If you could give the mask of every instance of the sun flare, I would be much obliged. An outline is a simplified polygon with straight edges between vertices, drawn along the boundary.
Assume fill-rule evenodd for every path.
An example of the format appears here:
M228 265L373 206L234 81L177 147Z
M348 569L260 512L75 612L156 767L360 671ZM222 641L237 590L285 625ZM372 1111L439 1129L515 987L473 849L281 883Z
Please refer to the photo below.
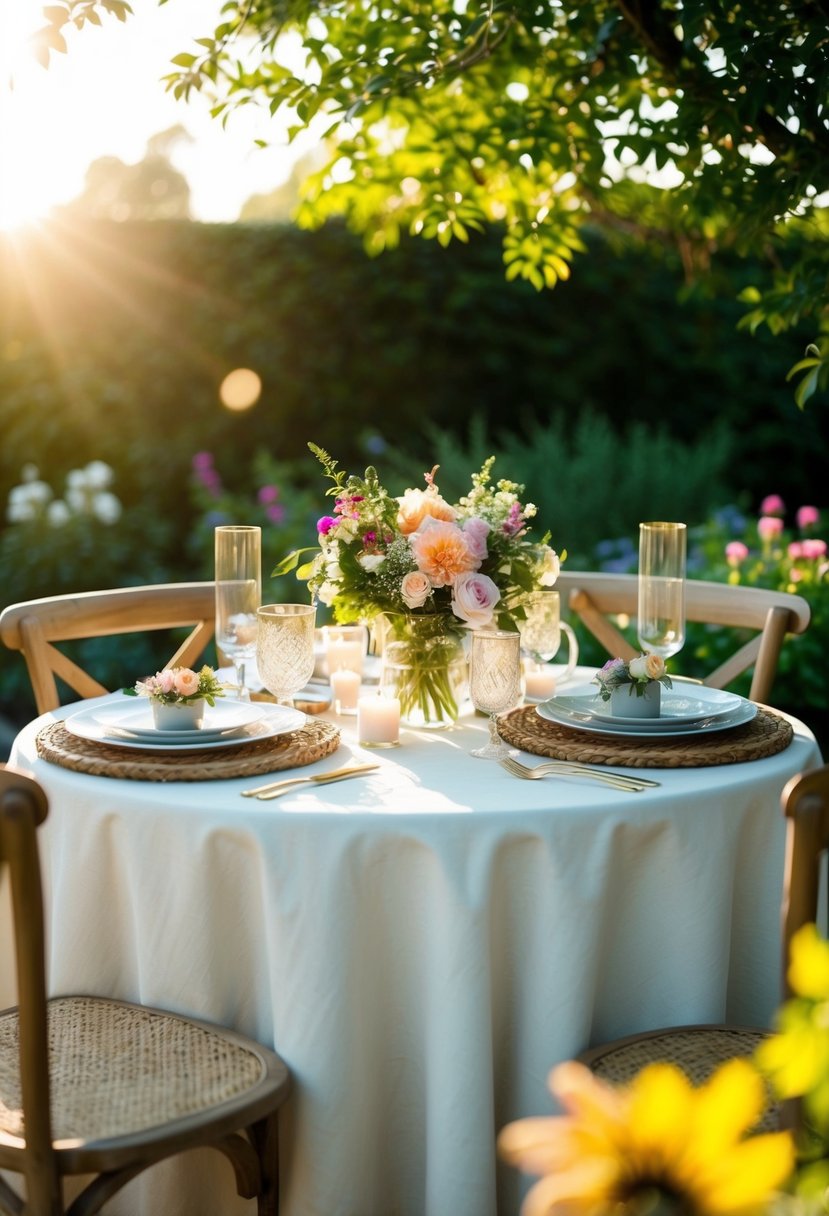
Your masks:
M31 37L44 22L39 5L10 6L4 11L0 41L0 230L11 230L44 217L59 195L61 184L60 166L48 162L42 153L42 132L48 129L50 106L43 89L46 72L36 61L32 52Z

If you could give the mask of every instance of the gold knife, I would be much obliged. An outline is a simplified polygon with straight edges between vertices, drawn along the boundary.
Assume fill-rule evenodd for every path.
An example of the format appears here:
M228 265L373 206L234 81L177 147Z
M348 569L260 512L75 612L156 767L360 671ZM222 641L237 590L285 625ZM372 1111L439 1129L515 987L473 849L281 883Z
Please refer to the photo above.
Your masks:
M249 797L255 797L260 800L265 800L276 797L294 786L304 784L325 784L375 770L380 766L375 763L368 763L354 765L324 773L296 777L242 791L242 796Z

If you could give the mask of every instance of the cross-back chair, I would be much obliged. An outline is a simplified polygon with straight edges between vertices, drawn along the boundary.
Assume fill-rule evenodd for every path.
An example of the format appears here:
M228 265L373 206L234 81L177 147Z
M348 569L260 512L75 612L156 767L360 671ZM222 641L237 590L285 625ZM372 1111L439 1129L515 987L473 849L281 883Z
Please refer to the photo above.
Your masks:
M178 1014L101 997L62 996L48 1000L44 958L44 921L36 829L49 813L46 794L36 781L11 768L0 769L0 861L10 871L19 1005L0 1014L0 1169L25 1176L26 1202L0 1177L0 1208L18 1216L92 1216L125 1184L154 1163L194 1147L213 1147L230 1159L240 1197L257 1198L259 1216L276 1216L278 1209L277 1111L289 1095L290 1079L286 1065L276 1053L233 1031ZM66 1208L62 1181L67 1175L97 1175Z
M817 921L820 875L823 854L829 851L829 764L793 778L785 786L781 797L782 809L787 821L787 842L781 917L781 999L791 996L788 980L788 965L791 939L803 925ZM658 1061L676 1063L698 1085L721 1064L733 1057L751 1055L766 1035L766 1030L728 1025L690 1025L649 1031L586 1049L578 1058L604 1079L617 1083L627 1083L644 1065ZM775 1126L781 1116L780 1111L770 1106L762 1122L766 1128ZM782 1116L790 1124L797 1124L799 1113L791 1104Z
M5 646L22 653L27 665L38 712L43 713L57 708L60 703L56 675L82 698L96 697L110 691L57 647L54 643L140 632L163 631L184 627L192 630L166 663L159 662L157 666L194 666L214 633L215 609L215 591L212 581L130 587L48 597L7 606L0 615L0 638Z
M686 583L686 616L689 621L756 630L756 635L742 646L725 662L705 677L704 684L721 689L753 665L750 698L756 701L768 702L776 673L781 649L787 634L802 634L808 626L811 614L808 602L798 595L742 586L688 579ZM569 570L560 574L556 585L570 608L605 648L611 657L632 658L637 652L608 617L623 615L635 620L638 607L638 577L634 574L615 574Z

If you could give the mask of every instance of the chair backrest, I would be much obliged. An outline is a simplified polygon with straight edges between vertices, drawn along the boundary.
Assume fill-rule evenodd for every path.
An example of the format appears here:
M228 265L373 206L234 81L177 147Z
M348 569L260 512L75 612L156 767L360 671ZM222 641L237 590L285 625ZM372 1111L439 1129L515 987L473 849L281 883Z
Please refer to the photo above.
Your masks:
M60 1192L59 1175L53 1147L50 1120L44 917L37 837L37 827L47 818L48 804L45 793L35 781L13 768L0 768L0 864L9 866L17 973L20 1077L26 1141L25 1168L28 1196L33 1211L59 1210L56 1202ZM52 1205L43 1202L47 1195Z
M788 981L788 964L791 939L802 925L818 921L818 907L823 855L829 850L829 764L792 778L784 788L781 800L784 813L787 819L787 849L782 907L782 954L783 992L786 997L793 995Z
M171 658L158 666L192 666L201 655L214 632L215 610L215 590L212 581L144 586L54 596L11 605L0 614L0 640L10 649L22 652L27 665L38 711L43 713L58 707L60 700L55 679L56 675L83 698L98 696L110 691L54 645L56 642L184 627L193 628Z
M810 619L809 602L797 595L729 584L690 579L686 583L686 617L690 621L758 630L757 634L704 679L704 684L721 689L748 668L754 666L750 694L754 701L768 702L786 633L800 634L806 630ZM632 658L637 652L608 618L621 615L635 620L638 608L638 578L636 574L611 574L568 570L560 574L556 585L569 606L612 657Z

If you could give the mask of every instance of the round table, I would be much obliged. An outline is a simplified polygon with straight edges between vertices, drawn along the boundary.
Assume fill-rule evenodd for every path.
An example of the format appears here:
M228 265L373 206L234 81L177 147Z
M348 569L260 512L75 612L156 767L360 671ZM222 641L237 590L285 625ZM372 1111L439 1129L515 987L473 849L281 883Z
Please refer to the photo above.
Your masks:
M553 1110L545 1083L549 1068L590 1044L658 1025L718 1021L766 1025L778 1001L780 904L784 834L779 795L789 777L821 761L808 728L793 719L795 741L779 755L745 764L652 771L661 787L635 795L572 779L521 780L469 753L486 735L486 721L471 714L446 732L403 731L399 749L367 753L355 744L354 718L339 718L340 750L303 771L320 772L369 755L380 767L367 777L317 788L302 787L270 803L240 797L258 779L162 784L83 775L37 758L36 731L71 707L30 723L14 743L10 762L34 773L52 800L41 841L48 905L50 991L117 995L214 1019L274 1045L291 1067L296 1088L281 1120L282 1216L489 1216L515 1213L527 1182L495 1161L495 1135L510 1119ZM255 1205L236 1198L227 1162L202 1152L162 1165L131 1184L112 1205L113 1213L250 1216Z

